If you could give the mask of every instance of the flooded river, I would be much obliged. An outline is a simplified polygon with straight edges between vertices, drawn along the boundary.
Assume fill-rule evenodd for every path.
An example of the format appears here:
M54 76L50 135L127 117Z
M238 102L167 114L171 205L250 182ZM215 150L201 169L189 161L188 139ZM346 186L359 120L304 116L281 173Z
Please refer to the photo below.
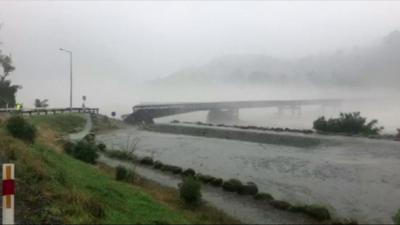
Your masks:
M334 215L343 218L355 219L361 223L392 223L392 217L400 207L400 147L400 142L381 140L375 140L363 138L333 137L335 145L328 145L322 144L308 148L302 148L279 145L264 144L221 139L189 136L151 132L130 128L99 135L97 139L107 144L108 148L123 149L135 138L139 140L136 153L140 156L150 156L165 163L180 166L184 168L192 168L201 173L213 175L224 179L237 178L245 182L250 181L255 182L259 187L260 191L270 193L276 198L295 203L321 204L327 206Z

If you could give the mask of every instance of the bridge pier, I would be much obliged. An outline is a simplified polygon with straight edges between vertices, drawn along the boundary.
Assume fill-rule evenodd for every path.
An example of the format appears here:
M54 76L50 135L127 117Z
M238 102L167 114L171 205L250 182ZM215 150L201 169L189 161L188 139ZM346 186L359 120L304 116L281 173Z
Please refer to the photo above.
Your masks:
M207 117L207 122L210 123L230 123L239 121L239 109L213 109L209 111Z
M285 110L287 110L287 109L291 111L291 115L294 116L300 117L301 115L301 106L299 105L292 105L288 106L287 105L283 106L279 106L277 107L278 111L277 110L278 117L280 117L284 115Z

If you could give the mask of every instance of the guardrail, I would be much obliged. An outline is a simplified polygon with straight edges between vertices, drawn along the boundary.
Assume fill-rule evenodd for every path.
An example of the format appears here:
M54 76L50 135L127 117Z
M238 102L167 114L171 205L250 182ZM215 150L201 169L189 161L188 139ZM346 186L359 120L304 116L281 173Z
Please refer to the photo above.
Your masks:
M66 113L84 113L99 114L99 108L45 108L25 109L18 110L15 108L9 108L5 109L5 108L0 109L0 113L19 113L23 115L30 115L28 116L34 115L38 115L45 114L43 115L52 114L57 114L57 113L61 114Z

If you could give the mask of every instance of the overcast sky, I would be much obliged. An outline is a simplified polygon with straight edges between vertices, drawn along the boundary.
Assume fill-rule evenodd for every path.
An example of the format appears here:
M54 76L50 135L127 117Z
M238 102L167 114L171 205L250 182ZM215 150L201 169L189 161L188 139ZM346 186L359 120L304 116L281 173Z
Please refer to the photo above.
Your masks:
M18 99L30 105L34 98L50 98L53 105L62 106L68 103L68 59L66 54L57 50L61 47L72 50L74 54L75 95L74 99L78 102L83 94L99 103L101 98L100 90L109 89L118 95L125 94L131 85L165 76L182 68L202 64L216 57L231 54L264 54L279 57L292 58L349 48L353 46L366 46L375 44L384 36L390 32L400 28L400 1L223 1L74 1L70 2L54 1L27 1L23 2L0 1L0 20L3 25L0 31L0 40L4 43L0 47L6 53L11 53L17 69L12 76L14 83L23 84L23 89L19 92Z

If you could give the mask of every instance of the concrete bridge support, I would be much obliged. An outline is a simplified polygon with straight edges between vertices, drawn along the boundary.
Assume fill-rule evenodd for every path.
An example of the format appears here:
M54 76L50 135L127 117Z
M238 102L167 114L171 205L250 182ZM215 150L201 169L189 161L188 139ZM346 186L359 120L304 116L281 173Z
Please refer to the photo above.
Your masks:
M290 110L292 116L297 116L297 117L301 116L301 106L299 105L292 105L288 106L279 106L277 107L278 111L277 113L279 117L283 116L285 111L286 110Z
M210 110L207 116L207 122L210 123L231 123L239 121L239 109L214 109Z

